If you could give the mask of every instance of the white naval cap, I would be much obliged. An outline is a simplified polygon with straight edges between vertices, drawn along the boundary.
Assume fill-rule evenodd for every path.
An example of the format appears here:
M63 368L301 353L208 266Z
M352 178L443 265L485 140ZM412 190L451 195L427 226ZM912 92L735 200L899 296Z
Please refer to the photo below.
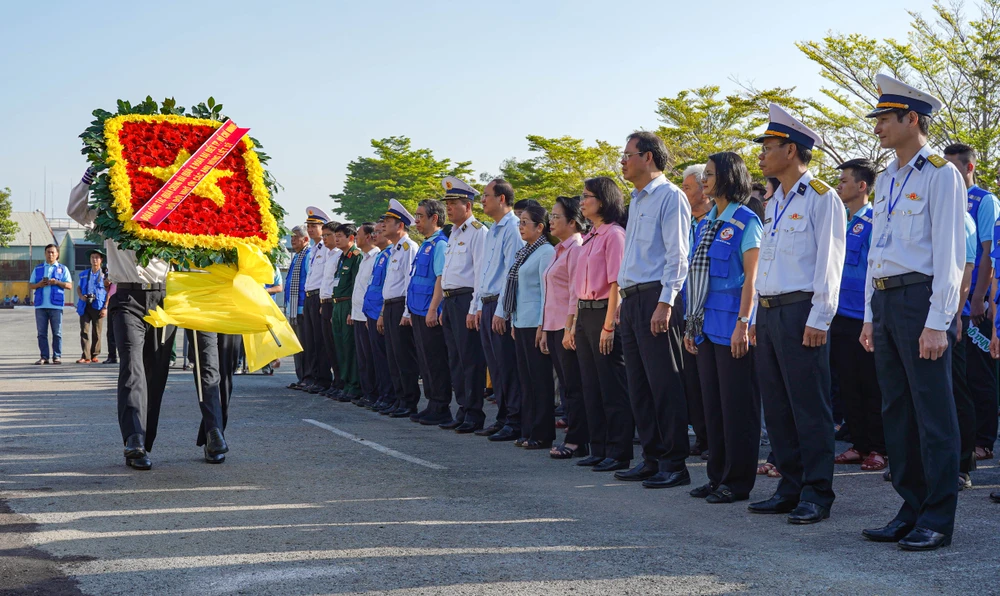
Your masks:
M816 146L822 147L822 141L820 136L786 111L779 104L771 103L769 107L769 115L770 121L765 132L754 141L760 143L769 138L779 138L791 141L810 149Z
M886 112L898 109L915 112L922 115L930 116L940 110L943 104L940 100L928 94L891 77L880 73L876 77L880 96L874 110L866 116L872 118Z
M442 181L442 185L445 190L444 200L456 199L473 200L479 193L466 182L454 176L447 176Z
M413 225L414 221L413 217L400 202L395 199L390 199L389 203L389 207L384 217L392 217L400 220L403 224L408 226Z
M324 224L330 221L330 218L328 214L318 207L311 206L306 209L307 214L306 223L309 224Z

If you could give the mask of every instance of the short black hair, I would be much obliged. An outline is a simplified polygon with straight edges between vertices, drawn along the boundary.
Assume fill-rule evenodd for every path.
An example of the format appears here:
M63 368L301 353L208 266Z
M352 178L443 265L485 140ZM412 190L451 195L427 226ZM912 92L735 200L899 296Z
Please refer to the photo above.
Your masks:
M418 202L418 207L423 207L428 218L431 218L437 215L437 227L441 227L446 223L445 220L446 210L443 202L433 199L425 199Z
M527 216L531 221L537 225L543 225L543 236L548 236L550 232L548 218L548 214L545 208L536 201L531 204L527 204L522 210L521 216Z
M349 223L343 223L338 225L334 231L336 233L340 233L347 237L356 236L357 228L353 224Z
M955 143L948 146L944 149L944 155L949 156L957 156L959 160L966 166L977 163L978 156L976 151L972 146L961 143Z
M333 233L336 233L337 227L341 224L338 222L331 221L321 225L323 230L327 230Z
M622 193L615 181L609 177L602 176L585 180L585 188L594 194L600 204L598 214L605 223L617 223L624 227L627 222L627 214Z
M492 181L494 185L493 191L495 195L504 197L506 206L511 206L515 200L515 191L509 182L501 178L497 178Z
M805 165L809 165L813 158L812 149L808 148L801 144L793 141L784 141L779 144L783 146L785 145L792 144L795 146L798 159Z
M637 143L637 151L643 154L648 152L652 153L653 161L659 171L666 171L669 158L669 154L663 140L654 133L646 131L636 131L627 136L626 143L636 139Z
M583 216L581 206L580 207L581 199L579 195L571 197L565 196L560 196L556 198L555 203L561 206L564 212L566 220L573 222L576 226L579 232L584 233L588 231L589 225Z
M766 189L765 185L759 182L754 182L751 187L751 194L755 192L759 192L762 196L766 194Z
M918 117L918 127L920 131L924 136L928 136L931 118L930 116L914 112ZM912 110L902 109L894 109L890 112L895 114L898 122L902 122L903 120Z
M838 170L850 171L856 183L864 181L871 193L876 177L876 166L872 161L866 158L855 158L847 161L837 166Z
M50 248L55 248L58 254L59 251L60 253L59 248L56 244L51 244L51 243L47 245L46 245L44 250L46 251Z
M536 205L540 206L540 204L537 200L531 199L522 199L515 202L513 206L513 210L524 210L529 206Z
M723 197L729 201L745 205L750 196L752 183L750 175L743 158L733 152L721 152L710 155L708 159L715 165L715 180L714 191L716 195Z
M362 222L358 227L358 231L364 231L366 235L371 236L374 234L375 228L375 224L372 222Z

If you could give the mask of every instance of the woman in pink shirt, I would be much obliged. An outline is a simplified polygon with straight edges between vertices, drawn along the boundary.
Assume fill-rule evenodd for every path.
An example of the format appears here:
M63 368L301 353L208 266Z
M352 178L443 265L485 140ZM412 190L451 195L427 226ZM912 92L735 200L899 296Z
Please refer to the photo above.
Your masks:
M577 357L574 350L564 346L564 338L573 327L577 312L577 300L574 275L582 243L581 233L589 231L580 206L580 198L559 196L556 200L550 215L551 233L560 241L555 250L555 256L544 274L545 288L542 332L540 338L540 347L543 353L552 353L554 366L563 391L563 403L568 423L566 435L562 444L553 447L549 455L555 459L567 459L589 455L589 432L583 398L581 376Z
M586 237L580 249L575 275L575 283L578 306L576 326L563 342L576 350L583 384L583 393L591 445L591 456L577 462L581 466L592 466L595 473L627 469L632 458L633 448L634 423L627 392L625 365L621 338L616 332L615 316L619 302L617 278L624 252L626 211L621 191L611 178L599 177L586 180L581 205L583 214L593 225L593 230Z

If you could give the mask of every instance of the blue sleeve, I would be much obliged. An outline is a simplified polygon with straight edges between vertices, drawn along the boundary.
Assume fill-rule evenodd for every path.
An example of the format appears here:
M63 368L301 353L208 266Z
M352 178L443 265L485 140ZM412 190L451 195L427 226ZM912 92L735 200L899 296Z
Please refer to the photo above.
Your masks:
M37 283L41 280L37 277L38 268L36 267L37 268L33 268L29 279L29 283Z
M756 217L749 220L745 227L741 243L741 254L751 249L759 248L761 244L763 233L763 226Z
M273 286L281 285L283 280L282 281L282 277L281 272L279 268L275 267L275 270L273 282Z
M965 222L966 232L966 263L975 263L976 259L977 245L977 238L976 227L970 215L966 214Z
M987 242L992 242L993 228L1000 214L1000 204L995 194L989 193L982 198L978 212L976 224L978 231L978 238L980 243Z
M72 283L72 276L68 268L68 267L63 266L62 271L63 275L60 281Z
M435 245L433 255L433 270L436 277L442 276L445 262L445 255L448 244L444 239Z

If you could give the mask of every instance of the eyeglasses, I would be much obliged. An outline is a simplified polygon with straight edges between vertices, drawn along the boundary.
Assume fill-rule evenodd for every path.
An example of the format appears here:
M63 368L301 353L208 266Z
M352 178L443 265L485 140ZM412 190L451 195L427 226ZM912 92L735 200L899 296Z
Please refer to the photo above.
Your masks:
M623 152L621 157L621 161L627 161L633 156L640 155L644 153L646 153L646 151L639 151L635 152Z
M553 213L549 215L549 219L551 220L556 219L566 219L565 215L554 213Z
M764 156L773 151L786 146L789 142L781 142L769 146L765 145L761 145L760 155Z
M587 193L586 192L581 195L581 196L584 200L589 198L593 199L597 199L596 195Z

